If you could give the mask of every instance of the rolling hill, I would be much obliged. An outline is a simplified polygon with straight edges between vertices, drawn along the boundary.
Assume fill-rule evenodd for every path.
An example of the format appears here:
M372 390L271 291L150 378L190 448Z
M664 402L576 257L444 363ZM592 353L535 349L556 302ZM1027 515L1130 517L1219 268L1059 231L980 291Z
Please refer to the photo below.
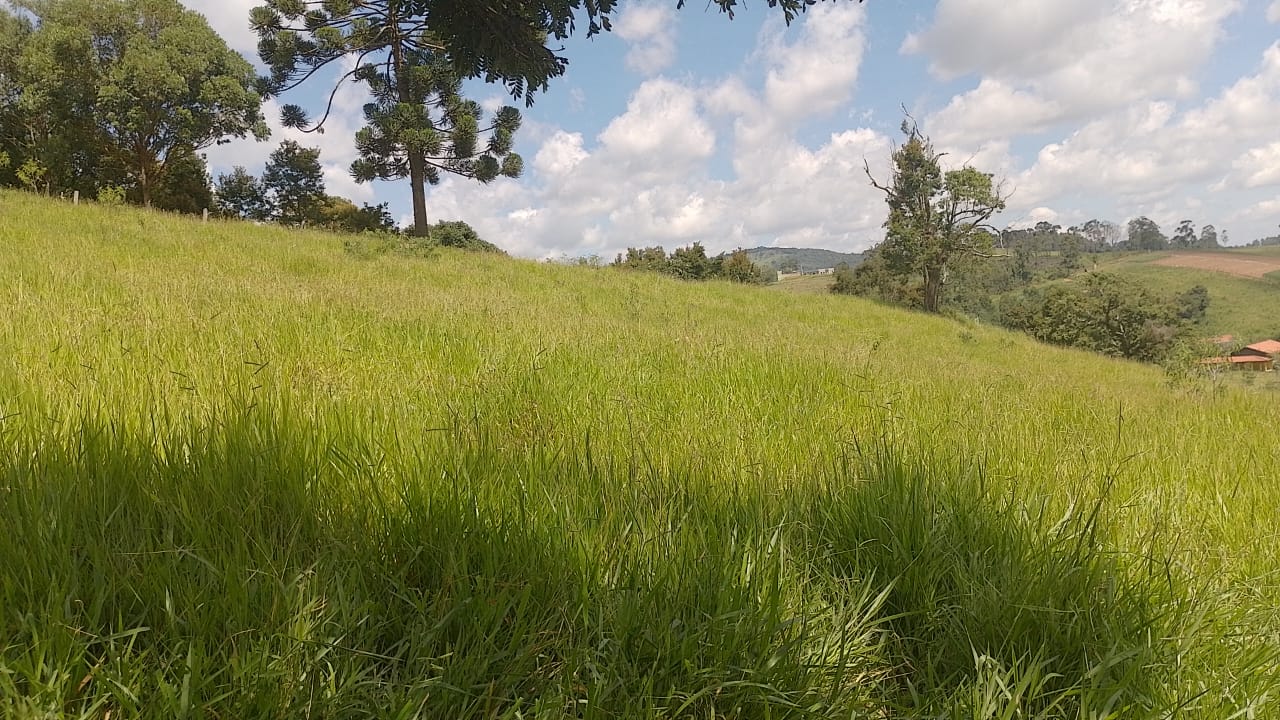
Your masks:
M1201 327L1206 336L1232 335L1246 342L1280 336L1280 259L1268 253L1244 250L1224 250L1215 252L1126 254L1112 258L1102 254L1099 264L1092 270L1112 273L1136 280L1160 295L1167 296L1201 284L1209 290L1210 304Z
M752 262L774 270L781 270L794 267L793 271L804 272L834 267L842 263L847 263L852 267L858 265L862 260L863 255L856 253L842 253L825 249L803 248L758 247L746 251Z
M544 264L445 248L411 257L348 236L198 220L0 192L0 444L0 717L861 718L1007 717L1178 718L1272 717L1280 712L1279 457L1274 451L1280 406L1258 392L1170 384L1156 368L1041 345L1016 334L829 295L798 295L722 282L688 283L652 274Z

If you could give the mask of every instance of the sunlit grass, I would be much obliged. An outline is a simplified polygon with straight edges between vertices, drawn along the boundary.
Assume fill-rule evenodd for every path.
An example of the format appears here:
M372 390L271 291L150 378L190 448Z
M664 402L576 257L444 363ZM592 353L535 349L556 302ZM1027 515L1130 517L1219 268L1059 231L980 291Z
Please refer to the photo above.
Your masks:
M0 198L0 418L0 716L9 717L804 717L1265 717L1278 711L1277 644L1280 405L1251 393L1171 387L1157 369L1039 345L1017 335L846 299L444 252L427 259L352 257L336 236L184 219L2 194Z

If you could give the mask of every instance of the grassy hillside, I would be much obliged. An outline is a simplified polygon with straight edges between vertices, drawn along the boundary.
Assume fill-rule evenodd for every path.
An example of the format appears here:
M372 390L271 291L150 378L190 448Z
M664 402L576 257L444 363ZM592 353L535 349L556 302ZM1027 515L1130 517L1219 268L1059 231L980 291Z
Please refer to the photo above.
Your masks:
M769 288L802 294L828 294L835 279L834 275L802 275L795 277L787 278L771 284Z
M185 219L0 194L0 444L0 717L786 718L791 717L1160 718L1268 717L1280 712L1277 667L1280 492L1279 405L1251 393L1170 388L1157 370L850 299L528 262L446 250L424 259L347 253L339 236Z
M747 251L752 262L775 270L794 265L795 271L804 272L834 267L843 262L855 267L861 262L863 255L856 253L842 253L825 249L805 248L791 248L757 247Z
M1230 334L1247 341L1280 336L1280 278L1245 278L1214 271L1182 267L1173 267L1151 264L1166 254L1132 254L1110 262L1104 257L1097 270L1118 274L1138 280L1161 296L1170 296L1198 284L1209 289L1210 305L1202 325L1206 335Z

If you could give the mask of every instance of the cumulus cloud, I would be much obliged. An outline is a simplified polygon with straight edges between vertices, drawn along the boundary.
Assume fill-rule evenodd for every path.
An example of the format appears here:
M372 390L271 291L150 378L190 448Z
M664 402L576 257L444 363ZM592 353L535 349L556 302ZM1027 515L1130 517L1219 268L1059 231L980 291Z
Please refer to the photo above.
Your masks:
M1280 42L1267 49L1255 73L1241 78L1214 96L1181 112L1170 101L1149 101L1090 121L1060 141L1043 145L1030 166L1016 176L1016 207L1027 208L1058 198L1076 195L1110 203L1120 211L1131 215L1168 213L1168 220L1177 221L1176 215L1199 206L1203 195L1226 190L1236 192L1280 183L1280 144L1274 141L1274 117L1280 117Z
M1016 127L1023 132L1036 132L1047 129L1056 120L1062 116L1062 108L1058 103L1026 90L1019 90L998 79L984 78L974 90L954 96L944 108L929 117L929 126L936 129L934 140L941 145L966 144L986 141L1001 133L1004 128Z
M1245 218L1267 220L1273 221L1280 217L1280 197L1264 200L1259 202L1246 208L1238 214L1238 217ZM1273 223L1268 229L1275 228Z
M1069 3L1046 3L1030 0L940 0L925 29L908 36L900 51L925 56L935 77L951 80L975 75L975 84L942 102L937 110L923 112L922 125L952 157L979 158L978 166L1006 175L1015 191L1006 216L1024 222L1054 211L1063 225L1086 220L1076 208L1085 207L1092 217L1146 215L1172 223L1192 213L1206 223L1236 217L1258 217L1268 205L1255 202L1248 214L1222 206L1226 195L1275 185L1280 179L1280 148L1274 147L1274 119L1280 112L1280 43L1267 48L1256 70L1208 96L1201 96L1198 82L1224 35L1225 22L1243 6L1235 0L1085 0Z
M531 176L519 183L503 181L484 187L450 178L433 191L431 201L437 217L464 217L486 237L517 254L536 257L595 254L609 258L629 246L662 244L669 249L699 241L714 253L740 246L801 244L848 250L864 250L878 239L884 216L884 200L867 183L863 161L870 161L873 172L884 178L891 144L887 137L867 127L838 130L810 146L797 140L795 122L801 110L811 114L815 105L834 108L851 97L862 52L860 9L855 5L820 7L807 15L796 42L787 45L770 32L762 41L763 77L737 74L711 85L657 78L644 81L629 98L625 111L612 119L594 139L562 130L547 135L533 155ZM818 70L835 61L840 71L790 92L776 84ZM732 159L729 177L718 177L710 168L719 151ZM733 129L727 138L715 129L726 123Z
M600 135L600 140L612 156L626 169L637 171L663 170L691 165L710 156L715 148L715 134L698 109L696 93L689 86L663 79L654 79L642 83L629 102L626 112L612 120Z
M1243 185L1247 188L1252 188L1275 185L1280 185L1280 142L1273 142L1263 146L1252 148L1238 158L1234 164L1234 169L1240 173L1243 179Z
M765 102L776 117L790 119L831 111L848 103L852 96L865 46L863 27L866 13L861 5L848 3L824 4L811 7L799 37L789 43L785 42L780 28L775 24L765 40L763 54L769 64L765 82Z
M1267 20L1273 23L1280 23L1280 0L1274 0L1267 10Z
M614 32L630 45L625 64L632 70L645 75L654 75L669 67L676 59L676 44L675 39L676 17L671 5L652 0L641 3L631 3L624 6L613 25Z
M1046 3L1039 0L940 0L931 25L922 32L909 35L901 49L906 53L927 55L932 73L945 80L976 73L983 79L977 88L955 98L934 120L955 139L979 143L997 134L1007 136L1040 132L1055 125L1089 118L1128 107L1137 101L1159 98L1188 99L1195 95L1197 74L1223 35L1223 22L1241 7L1237 0L1082 0L1066 3Z
M229 46L245 55L250 59L256 58L257 38L250 28L249 21L250 12L253 7L262 4L261 0L219 0L212 2L205 0L180 0L184 6L205 16L212 28L227 42Z
M579 133L570 133L559 131L545 142L534 157L533 166L543 176L554 178L564 177L588 156L583 147L583 136Z

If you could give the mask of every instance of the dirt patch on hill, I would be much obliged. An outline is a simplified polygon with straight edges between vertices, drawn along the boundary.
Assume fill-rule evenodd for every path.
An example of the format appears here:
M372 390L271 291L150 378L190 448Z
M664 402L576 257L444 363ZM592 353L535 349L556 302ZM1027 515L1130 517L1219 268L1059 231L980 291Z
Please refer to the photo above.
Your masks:
M1274 258L1259 256L1247 256L1225 253L1178 253L1155 261L1151 264L1157 265L1194 268L1219 272L1247 278L1261 278L1271 272L1280 272L1280 257Z

